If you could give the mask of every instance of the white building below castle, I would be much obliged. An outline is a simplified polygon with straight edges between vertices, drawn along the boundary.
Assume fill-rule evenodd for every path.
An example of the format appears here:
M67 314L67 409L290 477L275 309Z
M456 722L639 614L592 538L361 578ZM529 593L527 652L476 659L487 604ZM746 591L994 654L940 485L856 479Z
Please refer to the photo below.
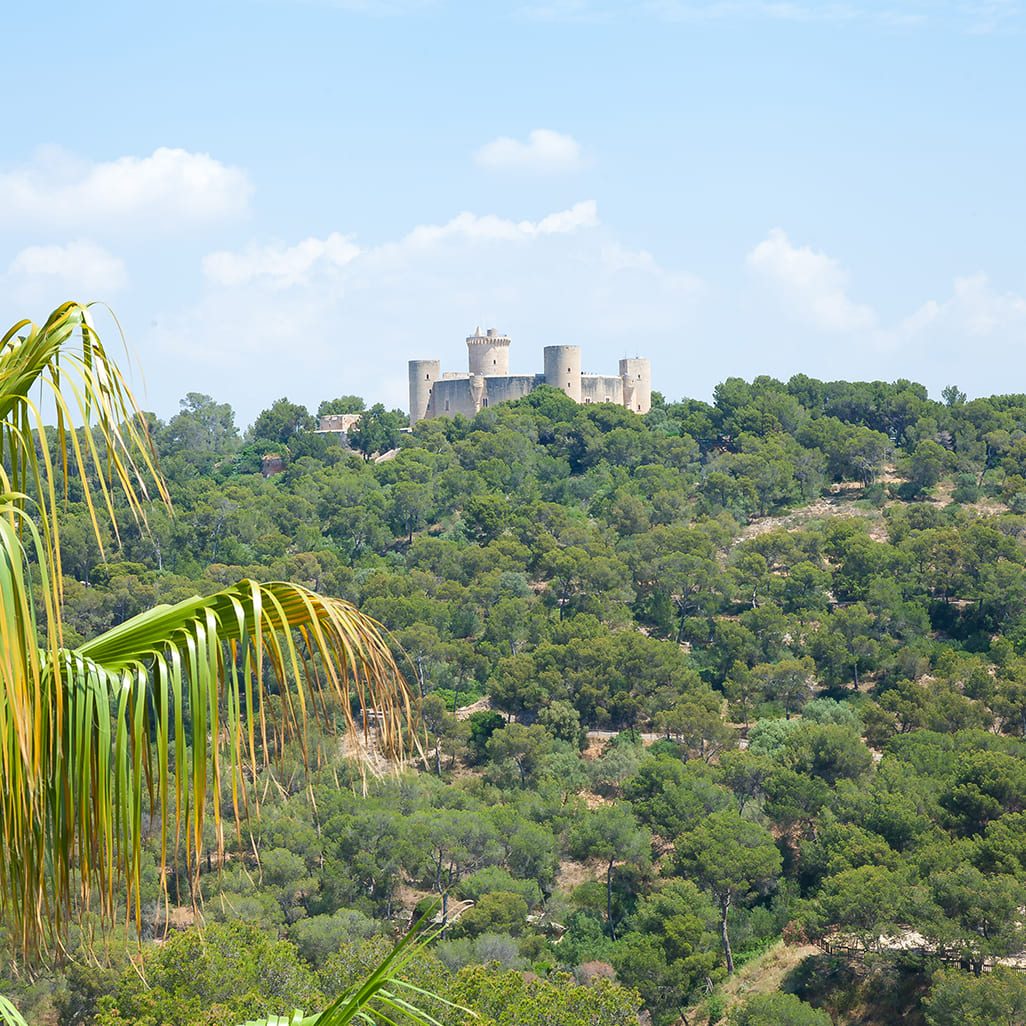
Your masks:
M579 404L614 403L638 413L647 413L651 407L651 362L646 358L620 359L618 375L595 375L582 373L580 347L576 345L546 346L543 352L543 374L509 375L509 337L489 328L484 335L478 327L474 334L466 339L468 350L468 373L441 372L439 360L409 360L410 426L422 419L459 414L471 416L496 403L526 396L543 384L558 388Z

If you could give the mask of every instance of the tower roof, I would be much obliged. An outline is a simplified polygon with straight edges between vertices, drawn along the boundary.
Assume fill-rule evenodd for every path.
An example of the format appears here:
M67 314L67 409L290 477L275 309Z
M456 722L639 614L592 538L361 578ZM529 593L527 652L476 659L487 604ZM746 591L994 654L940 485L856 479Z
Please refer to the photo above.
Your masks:
M467 336L466 341L468 345L509 345L511 340L508 335L501 334L495 329L488 329L487 332L482 332L478 326L473 335Z

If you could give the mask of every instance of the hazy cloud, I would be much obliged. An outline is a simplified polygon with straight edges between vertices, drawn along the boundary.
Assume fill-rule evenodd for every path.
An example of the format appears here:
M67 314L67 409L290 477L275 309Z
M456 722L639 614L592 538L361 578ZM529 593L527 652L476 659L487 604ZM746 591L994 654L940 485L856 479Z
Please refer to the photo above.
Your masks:
M782 229L776 228L746 256L746 264L753 273L770 287L777 300L787 313L823 331L846 332L872 328L877 320L870 307L854 303L847 294L848 275L836 260L809 247L794 247Z
M739 17L757 17L796 22L827 21L850 21L860 16L859 6L849 3L832 3L814 4L790 2L763 2L759 0L651 0L644 4L645 9L658 16L673 21L690 21L721 20Z
M952 296L944 302L929 300L900 324L904 334L913 335L935 326L946 326L970 336L987 336L1026 320L1026 299L1012 292L1000 292L994 289L985 273L979 272L969 276L955 279Z
M67 289L69 293L91 298L99 294L108 294L124 287L129 279L123 261L92 242L83 240L61 245L34 245L22 249L9 264L8 273L14 277L43 278Z
M281 243L265 246L252 245L242 252L216 251L202 258L202 270L209 282L231 288L261 278L277 288L309 284L315 275L340 269L361 257L378 267L391 263L402 263L415 254L450 241L468 243L523 242L539 237L568 234L598 225L595 201L583 201L566 210L552 213L535 222L525 220L517 222L492 215L480 216L464 211L445 224L417 226L398 242L387 243L370 250L363 250L349 237L336 232L323 239L309 238L291 247Z
M289 248L281 243L265 246L250 245L242 254L223 251L211 253L202 259L202 269L208 279L220 285L236 286L257 278L267 278L273 286L279 288L306 283L316 267L341 267L358 256L362 250L347 237L335 232L324 239L309 238Z
M461 213L444 225L424 225L415 227L402 241L401 247L422 247L437 243L448 238L459 238L475 241L523 241L539 236L572 233L579 229L596 227L599 223L595 200L579 202L569 209L551 214L536 222L524 220L517 222L492 215L477 216L469 212Z
M835 0L816 4L810 0L634 0L626 5L603 0L549 0L515 7L513 14L518 19L545 22L604 22L643 15L671 22L708 22L758 19L802 23L840 23L856 21L893 28L912 27L926 23L955 25L971 33L988 33L1019 19L1023 13L1023 0Z
M650 252L643 250L632 250L612 240L601 247L600 253L602 265L607 274L616 275L624 272L647 276L658 282L666 291L692 295L696 295L705 291L705 284L700 276L687 272L676 272L668 271L661 267Z
M543 22L574 23L583 23L592 24L610 22L617 16L617 5L606 2L600 6L591 0L550 0L550 2L526 4L515 9L514 16L520 20Z
M527 143L508 137L501 137L482 146L474 155L475 162L481 167L494 171L507 171L540 174L566 173L580 170L584 166L580 144L570 136L546 129L537 129L530 132Z
M207 154L193 154L181 149L159 148L149 157L124 156L109 162L89 163L52 146L38 150L34 163L0 174L0 222L66 226L101 225L109 230L124 232L162 230L176 232L189 225L241 215L247 210L253 188L244 170L226 166Z
M279 0L280 3L291 5L297 3L312 6L330 7L347 13L375 17L388 17L412 14L423 10L438 7L438 0Z

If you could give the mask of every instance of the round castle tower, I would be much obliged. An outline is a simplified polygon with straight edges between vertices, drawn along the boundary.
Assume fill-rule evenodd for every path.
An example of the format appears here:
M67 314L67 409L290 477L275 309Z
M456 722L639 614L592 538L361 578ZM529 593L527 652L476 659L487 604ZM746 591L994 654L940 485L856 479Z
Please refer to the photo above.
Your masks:
M559 389L576 402L580 404L582 400L581 379L581 357L580 346L573 345L549 346L544 348L544 375L546 384Z
M469 375L500 376L504 377L509 375L509 356L510 336L499 335L496 329L489 329L483 335L479 326L473 335L466 338L468 353Z
M640 414L648 413L651 408L651 371L650 360L646 358L630 358L619 360L619 371L623 384L623 403L626 408Z
M408 364L410 411L410 424L411 428L418 420L436 415L431 407L432 391L434 384L441 376L439 360L411 360Z

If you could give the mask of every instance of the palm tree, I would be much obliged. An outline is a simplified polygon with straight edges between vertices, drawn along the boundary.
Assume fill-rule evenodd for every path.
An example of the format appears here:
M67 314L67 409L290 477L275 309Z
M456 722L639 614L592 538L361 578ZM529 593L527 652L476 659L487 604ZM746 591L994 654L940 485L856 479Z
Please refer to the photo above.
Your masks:
M89 307L65 302L40 327L22 320L0 339L0 914L25 957L61 948L70 919L87 911L110 923L122 884L127 887L129 909L138 918L144 812L158 825L163 860L173 841L198 873L207 792L230 785L237 822L246 814L243 772L254 769L274 736L303 737L308 716L339 714L352 744L363 745L373 736L387 757L400 760L410 744L413 699L376 624L344 601L322 597L293 584L243 581L216 594L150 610L77 648L64 647L61 626L60 494L72 474L79 475L100 546L102 522L116 529L115 492L123 493L130 513L143 522L148 501L167 502L142 417L124 378L91 324ZM219 801L212 802L218 844L223 837ZM56 426L43 428L44 409ZM266 701L275 688L281 701Z

